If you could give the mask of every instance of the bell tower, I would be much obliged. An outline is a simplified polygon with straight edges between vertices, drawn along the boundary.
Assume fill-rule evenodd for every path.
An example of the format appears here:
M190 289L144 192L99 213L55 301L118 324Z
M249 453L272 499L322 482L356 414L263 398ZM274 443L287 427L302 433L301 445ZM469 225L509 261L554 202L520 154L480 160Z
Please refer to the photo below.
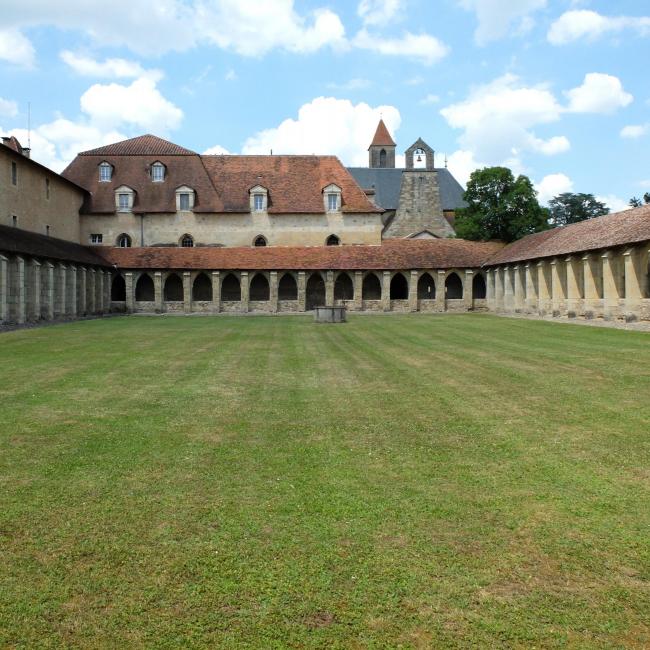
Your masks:
M380 119L374 136L369 148L369 168L395 168L395 154L396 144L393 140L383 120L384 119Z

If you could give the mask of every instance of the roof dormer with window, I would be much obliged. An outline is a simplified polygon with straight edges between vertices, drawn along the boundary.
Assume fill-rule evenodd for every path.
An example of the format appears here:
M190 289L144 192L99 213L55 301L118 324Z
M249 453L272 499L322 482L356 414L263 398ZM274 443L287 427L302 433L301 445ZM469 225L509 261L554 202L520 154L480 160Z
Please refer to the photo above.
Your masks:
M267 212L268 208L268 189L260 185L256 185L249 190L250 200L250 212Z
M340 212L342 204L341 189L340 187L334 184L330 184L323 189L324 207L326 212Z
M150 171L152 182L164 182L166 174L166 168L164 164L156 160L150 167Z
M125 185L118 187L115 191L115 206L117 212L132 212L135 198L135 191L131 188Z
M191 188L187 186L181 186L176 189L176 210L180 212L188 212L193 210L195 203L195 191Z
M110 163L104 161L99 164L98 168L99 172L99 182L111 182L114 168Z

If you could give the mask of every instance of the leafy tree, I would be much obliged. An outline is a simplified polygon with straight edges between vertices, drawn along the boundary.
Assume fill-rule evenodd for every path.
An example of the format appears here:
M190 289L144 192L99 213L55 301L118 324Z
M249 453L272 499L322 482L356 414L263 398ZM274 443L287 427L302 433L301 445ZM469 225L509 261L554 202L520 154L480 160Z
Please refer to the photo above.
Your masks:
M565 192L559 195L549 201L550 215L550 223L554 226L562 226L609 214L609 208L603 203L595 199L592 194L576 193Z
M646 192L643 196L643 201L637 197L633 197L630 199L628 204L633 208L640 207L644 204L650 204L650 192Z
M474 171L470 177L464 197L469 206L460 210L456 214L455 227L458 237L474 240L489 240L496 239L508 242L518 239L528 234L548 229L548 211L539 205L533 185L528 177L520 175L515 179L510 169L503 167L491 167Z

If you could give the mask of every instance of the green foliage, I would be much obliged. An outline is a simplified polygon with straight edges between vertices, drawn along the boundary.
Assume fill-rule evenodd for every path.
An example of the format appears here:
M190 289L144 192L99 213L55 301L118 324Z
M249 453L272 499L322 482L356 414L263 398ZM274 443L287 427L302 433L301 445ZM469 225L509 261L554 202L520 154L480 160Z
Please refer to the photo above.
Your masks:
M464 197L469 207L457 211L455 225L457 235L461 238L473 240L500 240L509 242L535 232L548 229L548 211L539 205L533 185L528 177L520 175L515 179L510 169L502 167L492 167L474 171L470 177Z
M549 201L550 216L549 221L554 226L563 226L601 216L605 215L609 213L609 208L603 203L597 200L592 194L578 193L571 193L567 192L559 195Z
M650 204L650 192L646 192L643 196L643 201L637 197L632 197L629 201L629 205L634 208L640 207L644 204Z

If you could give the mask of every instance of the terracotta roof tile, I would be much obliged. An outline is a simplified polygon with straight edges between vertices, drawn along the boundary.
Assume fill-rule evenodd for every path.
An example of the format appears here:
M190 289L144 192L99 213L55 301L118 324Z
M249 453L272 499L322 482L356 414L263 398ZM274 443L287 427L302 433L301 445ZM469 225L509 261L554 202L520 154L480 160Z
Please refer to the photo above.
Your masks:
M158 137L147 133L146 135L140 136L79 153L80 156L156 156L195 155L197 153L190 150Z
M284 247L216 248L208 247L186 248L149 247L145 248L104 248L99 251L110 263L124 269L171 269L270 270L350 270L433 269L479 267L503 245L493 242L473 242L456 239L439 239L435 240L389 240L378 246Z
M650 240L650 206L644 206L639 208L628 210L530 235L508 245L487 262L488 265L500 264L540 258L551 257L636 243Z
M397 146L390 134L383 120L384 119L380 119L374 136L370 146Z

